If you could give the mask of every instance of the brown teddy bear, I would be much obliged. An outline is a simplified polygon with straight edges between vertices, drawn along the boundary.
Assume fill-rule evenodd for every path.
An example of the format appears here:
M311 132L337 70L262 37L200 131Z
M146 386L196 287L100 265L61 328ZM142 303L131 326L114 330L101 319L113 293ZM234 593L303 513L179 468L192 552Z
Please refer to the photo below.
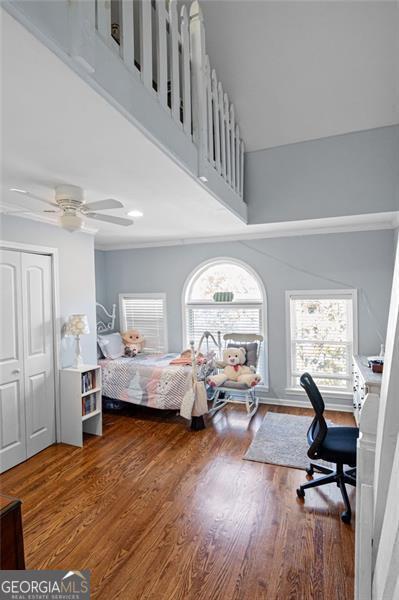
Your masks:
M136 354L141 352L144 346L144 337L140 334L138 330L134 329L130 329L121 334L123 342L125 346L125 356L133 357L137 355Z
M224 368L223 373L208 377L207 382L211 387L221 386L228 380L244 384L251 388L256 385L261 381L261 376L253 371L251 367L245 365L246 357L246 350L243 348L229 347L224 350L223 355L223 362Z

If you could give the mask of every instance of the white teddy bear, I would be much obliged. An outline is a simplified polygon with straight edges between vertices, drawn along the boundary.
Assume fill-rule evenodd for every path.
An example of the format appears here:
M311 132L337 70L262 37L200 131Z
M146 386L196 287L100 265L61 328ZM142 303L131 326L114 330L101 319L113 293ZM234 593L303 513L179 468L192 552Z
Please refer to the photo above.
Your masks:
M253 371L251 367L245 365L246 357L246 352L245 348L228 347L223 353L223 363L224 369L222 373L208 377L207 382L211 387L217 387L222 385L228 380L246 384L248 387L252 387L258 384L261 380L261 376Z

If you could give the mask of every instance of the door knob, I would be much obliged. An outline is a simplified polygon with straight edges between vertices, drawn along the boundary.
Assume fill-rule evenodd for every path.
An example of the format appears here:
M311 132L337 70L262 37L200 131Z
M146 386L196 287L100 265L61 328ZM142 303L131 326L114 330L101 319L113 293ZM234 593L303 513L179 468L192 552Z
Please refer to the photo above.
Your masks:
M12 372L12 374L20 374L20 372L21 372L19 368L18 369L14 369Z

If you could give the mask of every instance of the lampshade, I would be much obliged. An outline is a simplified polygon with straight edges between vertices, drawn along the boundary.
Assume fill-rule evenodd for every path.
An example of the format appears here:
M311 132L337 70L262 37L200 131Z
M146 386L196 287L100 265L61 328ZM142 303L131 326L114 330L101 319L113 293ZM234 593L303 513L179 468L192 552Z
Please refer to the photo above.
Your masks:
M87 315L83 314L74 314L69 316L66 328L67 334L73 336L77 336L90 333Z

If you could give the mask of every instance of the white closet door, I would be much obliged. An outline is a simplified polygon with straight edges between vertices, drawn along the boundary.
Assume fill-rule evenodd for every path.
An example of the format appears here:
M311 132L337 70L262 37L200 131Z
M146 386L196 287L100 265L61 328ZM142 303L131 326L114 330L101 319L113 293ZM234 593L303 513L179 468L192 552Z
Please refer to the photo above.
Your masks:
M22 273L22 289L24 344L24 378L26 421L27 457L30 457L55 442L54 364L53 359L53 329L51 258L47 256L23 253L21 257Z
M0 287L1 291L0 316L0 472L4 471L26 459L27 455L26 444L25 411L23 372L23 335L22 312L21 275L21 254L13 251L1 251L0 266Z

